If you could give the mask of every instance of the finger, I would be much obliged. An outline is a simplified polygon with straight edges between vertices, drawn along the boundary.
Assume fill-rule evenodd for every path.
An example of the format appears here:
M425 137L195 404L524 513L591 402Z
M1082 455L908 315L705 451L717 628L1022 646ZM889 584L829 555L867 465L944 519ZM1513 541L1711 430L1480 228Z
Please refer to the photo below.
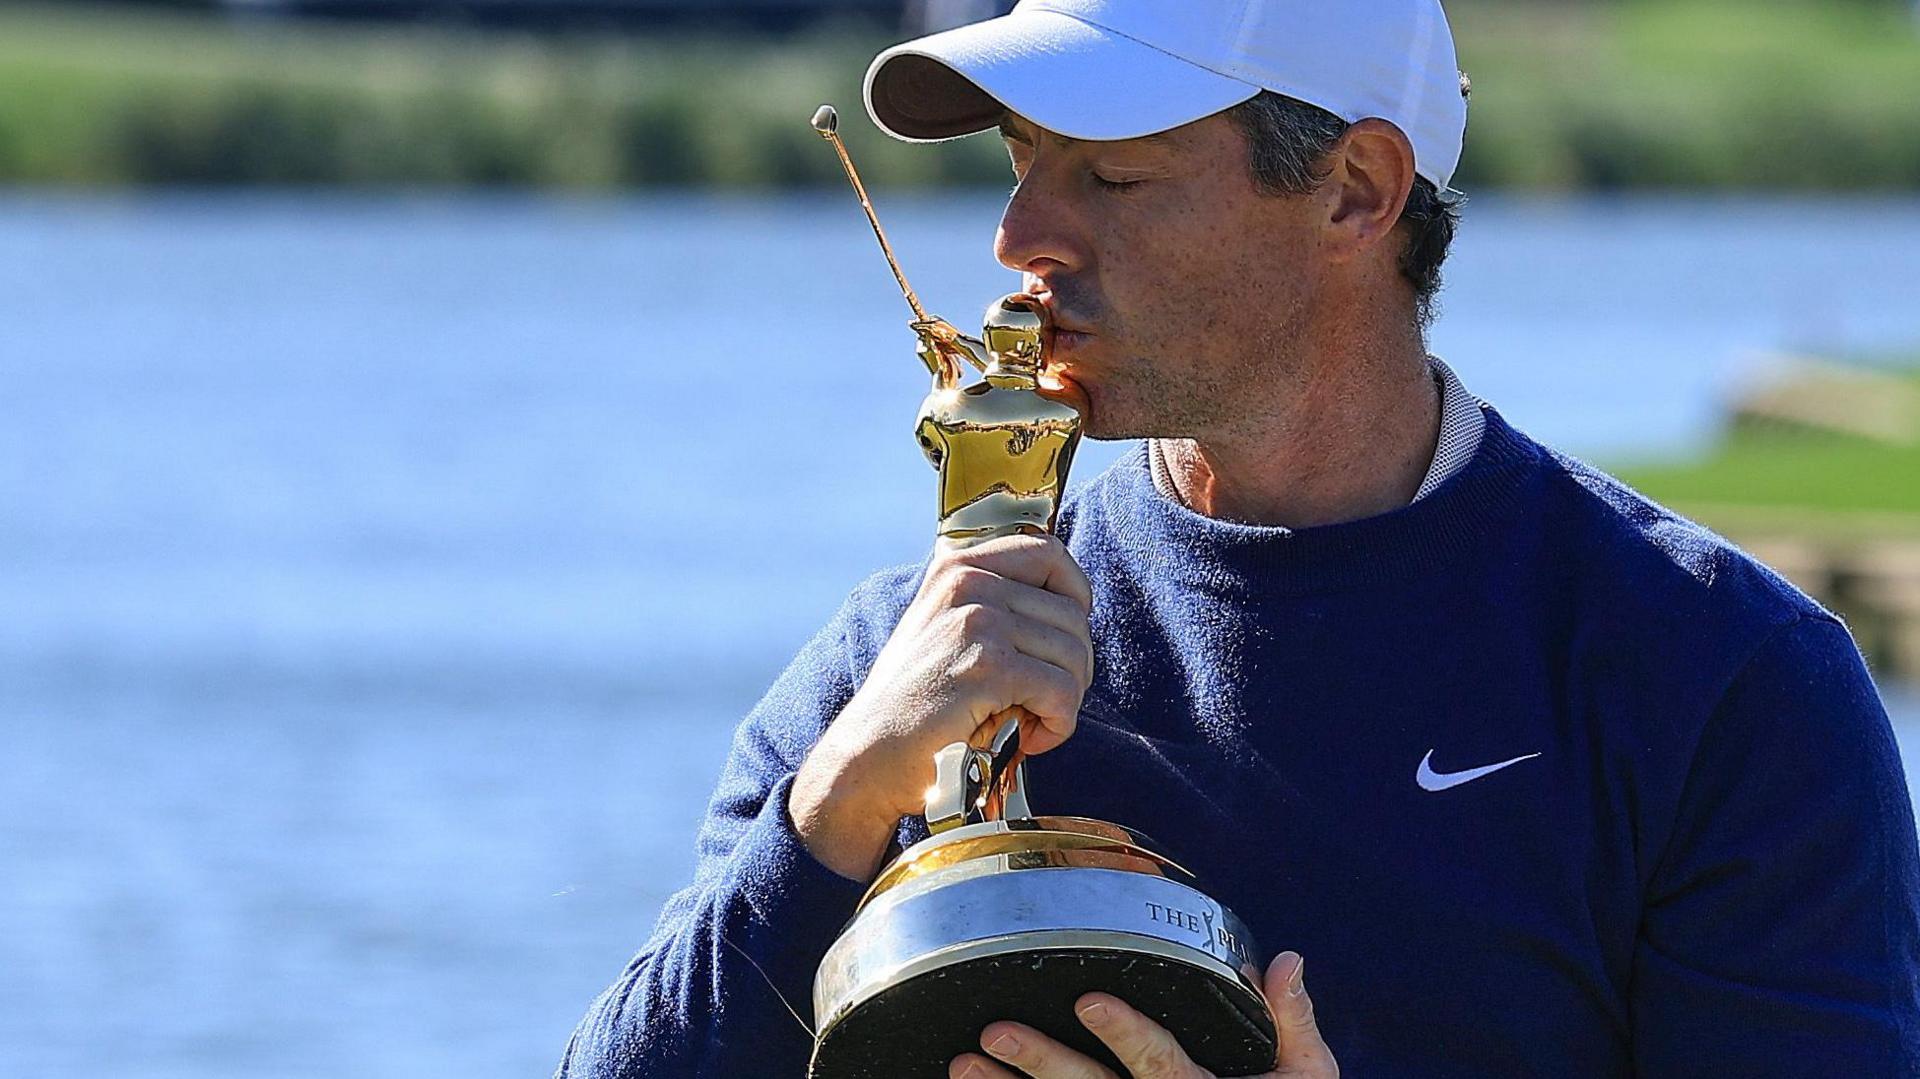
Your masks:
M1000 588L993 594L1014 612L1081 637L1090 643L1089 614L1078 600L1060 594L1020 583L1002 579Z
M1289 950L1278 955L1268 969L1265 980L1265 990L1275 1021L1279 1037L1277 1068L1279 1075L1299 1079L1337 1079L1338 1065L1319 1031L1312 1002L1303 986L1304 958Z
M1093 591L1090 579L1062 542L1056 538L1054 543L1059 544L1056 572L1043 587L1072 599L1090 613L1093 605Z
M957 563L981 568L1000 576L1065 596L1075 601L1085 610L1091 610L1092 590L1087 577L1057 537L1044 533L1031 533L998 538L962 548L949 550L948 557Z
M991 1024L982 1031L980 1043L994 1059L1013 1066L1032 1079L1118 1079L1102 1065L1031 1028L1015 1023L1001 1022Z
M925 590L933 592L932 599L948 609L974 605L1004 609L1082 636L1089 636L1089 614L1080 601L1001 574L988 567L967 563L956 563L944 567L930 578Z
M1094 655L1088 614L1075 600L996 575L977 567L968 567L955 572L946 592L947 601L957 609L970 606L1004 610L1016 616L1017 620L1053 630L1070 638L1042 651L1021 649L1079 674L1084 685L1091 683Z
M1018 1074L987 1058L978 1054L967 1053L955 1058L949 1065L949 1079L1020 1079Z
M1005 656L998 664L1012 690L1010 704L1026 708L1038 718L1042 729L1036 732L1031 745L1023 740L1022 751L1035 755L1049 751L1070 738L1077 726L1077 716L1084 688L1076 675L1052 664L1015 651Z
M1015 648L1023 654L1050 664L1072 675L1083 692L1090 684L1093 658L1090 644L1086 637L1016 614L1008 624L1010 638Z
M1082 997L1076 1004L1076 1012L1083 1024L1111 1049L1128 1070L1133 1079L1188 1079L1201 1074L1171 1033L1117 998L1095 992Z
M1024 621L1006 611L973 603L945 613L956 624L949 630L960 644L947 661L947 676L965 695L975 724L968 741L984 746L1007 718L1002 713L1013 707L1024 708L1036 717L1043 737L1022 748L1035 754L1052 748L1071 736L1086 687L1079 674L1024 652L1015 640L1023 631L1014 624ZM1039 651L1040 635L1032 634L1028 650Z
M1077 728L1077 717L1051 719L1036 715L1029 710L1023 710L1021 729L1021 757L1037 756L1053 751L1070 739Z

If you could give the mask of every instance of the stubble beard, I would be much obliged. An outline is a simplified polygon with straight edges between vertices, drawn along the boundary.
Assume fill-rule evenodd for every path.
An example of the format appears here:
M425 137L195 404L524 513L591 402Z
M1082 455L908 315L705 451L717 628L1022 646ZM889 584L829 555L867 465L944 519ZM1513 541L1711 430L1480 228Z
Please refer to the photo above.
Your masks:
M1271 420L1269 394L1289 362L1275 334L1269 332L1252 335L1256 340L1232 349L1220 348L1213 356L1188 355L1183 365L1167 361L1167 351L1128 351L1126 360L1103 371L1100 380L1087 392L1088 404L1083 430L1087 438L1103 441L1142 438L1206 440L1260 427Z
M1235 298L1259 311L1227 328L1211 319L1197 325L1187 299L1128 318L1118 316L1099 292L1074 279L1059 282L1054 292L1070 312L1090 314L1092 324L1104 330L1088 365L1091 382L1080 385L1085 395L1083 430L1085 437L1101 441L1148 438L1207 440L1230 437L1271 425L1276 404L1274 392L1299 374L1296 346L1312 296L1289 290L1249 290ZM1156 330L1147 341L1133 338L1129 324Z

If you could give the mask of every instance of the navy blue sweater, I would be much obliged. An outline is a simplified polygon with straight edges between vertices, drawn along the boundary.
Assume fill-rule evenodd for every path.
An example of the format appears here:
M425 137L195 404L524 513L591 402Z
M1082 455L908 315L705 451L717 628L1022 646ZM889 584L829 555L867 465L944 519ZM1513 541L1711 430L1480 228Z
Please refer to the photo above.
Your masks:
M1913 810L1889 722L1848 632L1818 605L1715 536L1518 433L1492 410L1475 459L1426 500L1364 521L1291 532L1221 523L1188 511L1155 490L1143 452L1129 456L1068 501L1061 530L1094 584L1097 673L1073 740L1030 764L1036 809L1114 819L1159 838L1271 948L1302 951L1323 1032L1348 1074L1360 1076L1920 1076L1920 870ZM559 1074L586 1077L801 1077L811 1043L772 988L807 1013L812 972L863 890L810 858L784 811L790 782L810 745L850 698L914 592L919 570L872 577L804 649L739 729L701 834L696 880L667 904L652 938L579 1026ZM1423 766L1444 776L1530 754L1539 755L1437 792L1415 781Z

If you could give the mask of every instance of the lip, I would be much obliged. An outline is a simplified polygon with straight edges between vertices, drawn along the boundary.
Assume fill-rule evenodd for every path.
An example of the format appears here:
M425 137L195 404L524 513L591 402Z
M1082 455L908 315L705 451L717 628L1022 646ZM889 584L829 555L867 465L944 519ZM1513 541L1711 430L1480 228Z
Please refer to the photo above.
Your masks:
M1053 350L1061 354L1070 353L1082 347L1091 341L1094 335L1085 331L1064 328L1056 325L1053 335Z
M1044 290L1027 293L1045 308L1055 334L1073 334L1083 338L1094 336L1093 332L1090 328L1071 319L1057 306L1052 291Z

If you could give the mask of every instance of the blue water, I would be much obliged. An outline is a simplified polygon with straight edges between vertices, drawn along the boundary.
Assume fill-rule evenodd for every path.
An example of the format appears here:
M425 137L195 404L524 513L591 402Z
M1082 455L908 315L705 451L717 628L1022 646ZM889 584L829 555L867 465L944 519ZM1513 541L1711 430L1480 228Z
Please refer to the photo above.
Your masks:
M779 200L562 203L433 200L0 198L0 1020L0 1073L138 1076L525 1076L549 1069L575 1019L642 940L660 901L689 871L691 834L733 722L850 584L877 565L917 558L926 543L931 489L906 425L924 384L901 323L906 314L853 204L836 194ZM1768 350L1890 348L1920 344L1920 204L1677 201L1525 203L1486 198L1471 203L1434 344L1474 389L1538 436L1604 458L1688 449L1710 438L1720 398ZM987 256L994 200L883 196L881 205L920 292L957 322L1014 284ZM1911 771L1920 771L1920 699L1889 689ZM1098 447L1079 466L1088 476L1118 451ZM819 426L778 438L790 414Z

